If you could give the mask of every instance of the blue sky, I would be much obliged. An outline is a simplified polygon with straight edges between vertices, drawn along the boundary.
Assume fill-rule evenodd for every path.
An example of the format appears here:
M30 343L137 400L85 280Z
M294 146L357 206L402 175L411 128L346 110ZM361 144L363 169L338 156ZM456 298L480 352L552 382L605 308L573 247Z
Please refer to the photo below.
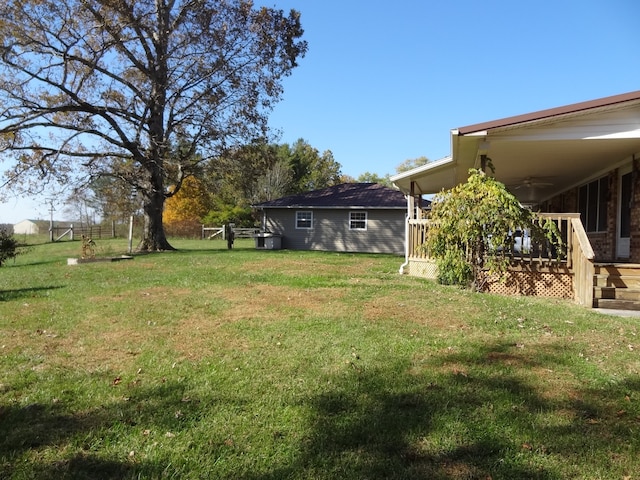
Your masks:
M633 0L542 0L535 2L501 1L458 1L408 0L395 2L343 0L285 0L272 3L264 2L285 9L294 7L301 11L309 52L285 84L285 96L272 115L272 125L283 130L282 140L288 143L302 137L320 151L331 150L345 173L355 177L366 171L380 174L395 173L395 167L404 160L425 156L433 161L450 154L450 130L457 127L640 89L640 2Z
M271 115L271 126L281 131L280 143L292 143L301 137L321 152L331 150L343 173L355 177L367 171L378 175L393 174L398 163L423 156L435 161L450 153L450 129L500 118L636 90L640 90L640 3L636 0L542 0L526 2L496 0L447 2L431 0L399 0L395 2L372 0L255 0L255 4L300 10L309 52L285 83L284 98ZM41 200L16 199L0 206L0 223L16 222L26 218L49 218L48 204Z

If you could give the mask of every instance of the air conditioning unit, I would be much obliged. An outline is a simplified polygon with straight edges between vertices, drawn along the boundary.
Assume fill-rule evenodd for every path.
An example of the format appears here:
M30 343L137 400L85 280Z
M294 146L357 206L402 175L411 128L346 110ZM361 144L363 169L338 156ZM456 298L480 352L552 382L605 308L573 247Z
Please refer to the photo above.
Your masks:
M254 235L255 239L255 248L261 250L277 250L281 248L281 235L268 232L261 232Z

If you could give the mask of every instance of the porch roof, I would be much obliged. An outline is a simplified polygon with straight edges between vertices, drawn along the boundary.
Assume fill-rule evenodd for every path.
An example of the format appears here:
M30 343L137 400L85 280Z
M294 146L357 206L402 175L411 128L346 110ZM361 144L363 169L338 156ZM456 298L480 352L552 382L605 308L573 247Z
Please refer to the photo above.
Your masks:
M604 174L640 154L640 91L623 94L457 128L451 131L452 156L391 177L391 181L404 192L420 194L436 193L465 181L470 168L479 168L482 156L487 155L495 168L495 178L506 184L522 203L536 203Z

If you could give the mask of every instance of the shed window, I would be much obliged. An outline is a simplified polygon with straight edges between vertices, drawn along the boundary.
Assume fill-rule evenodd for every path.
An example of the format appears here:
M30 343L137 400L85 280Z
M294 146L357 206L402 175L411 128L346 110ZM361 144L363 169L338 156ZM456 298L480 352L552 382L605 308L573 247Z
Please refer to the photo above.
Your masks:
M587 232L599 232L607 230L607 205L609 193L608 188L608 177L603 177L579 188L579 209L584 227Z
M349 217L349 230L367 230L367 212L350 212Z
M296 211L296 229L311 229L312 227L313 215L311 211Z

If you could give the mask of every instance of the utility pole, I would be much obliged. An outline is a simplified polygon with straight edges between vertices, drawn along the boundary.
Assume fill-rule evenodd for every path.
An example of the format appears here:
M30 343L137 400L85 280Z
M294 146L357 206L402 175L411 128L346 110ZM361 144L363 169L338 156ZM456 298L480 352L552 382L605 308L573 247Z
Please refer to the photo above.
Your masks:
M49 236L49 240L52 244L54 240L53 225L53 213L55 209L53 205L53 200L50 200L50 209L49 207L50 215Z

